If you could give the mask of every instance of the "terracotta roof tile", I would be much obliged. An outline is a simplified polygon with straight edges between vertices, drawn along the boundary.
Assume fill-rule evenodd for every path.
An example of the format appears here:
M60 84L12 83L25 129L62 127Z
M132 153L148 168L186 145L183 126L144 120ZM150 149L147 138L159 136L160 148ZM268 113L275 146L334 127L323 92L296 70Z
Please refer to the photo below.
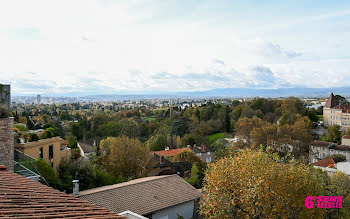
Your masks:
M317 141L315 141L309 144L312 146L323 147L327 147L332 144L334 143L331 142Z
M332 164L333 165L335 164L334 160L331 158L328 158L321 160L312 164L312 165L317 166L323 167L327 167Z
M126 218L115 213L88 202L46 186L40 183L14 173L7 171L5 167L1 166L0 169L0 217L33 218L61 218L65 217L76 218Z
M334 156L330 158L326 158L317 162L313 163L312 165L316 166L327 167L334 167L335 164L339 162L341 162L345 160L347 160L343 158L338 156Z
M190 150L186 148L179 148L177 149L164 150L160 151L154 151L154 153L160 156L172 157L185 150Z
M165 176L155 176L138 179L123 183L82 191L79 195L80 198L91 202L115 212L120 213L124 211L129 210L138 214L143 215L179 204L198 199L201 194L192 186L183 179L177 175L169 175Z

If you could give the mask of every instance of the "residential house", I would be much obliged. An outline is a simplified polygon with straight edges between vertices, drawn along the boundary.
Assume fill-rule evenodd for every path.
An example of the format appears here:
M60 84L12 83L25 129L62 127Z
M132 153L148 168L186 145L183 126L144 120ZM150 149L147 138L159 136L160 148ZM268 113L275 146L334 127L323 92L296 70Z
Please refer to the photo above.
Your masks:
M194 152L199 157L207 163L210 163L215 162L215 152L214 152L207 146L206 145L196 146L196 144L195 144L192 146L188 145L187 148L188 148Z
M350 128L350 105L345 105L339 104L338 100L336 98L333 93L331 93L323 109L323 123L325 127L327 127L333 125L339 125L343 131L344 130Z
M145 217L153 219L177 219L178 215L182 216L186 219L197 217L195 203L201 196L200 192L188 183L178 175L169 175L165 176L155 176L138 179L118 184L101 187L83 191L79 193L78 197L82 199L93 203L97 205L118 213L124 212L129 210Z
M337 172L340 171L344 173L348 176L350 177L350 162L345 160L343 157L337 156L332 156L334 157L329 157L314 163L312 165L316 168L322 169L323 171L327 172L328 175L332 175Z
M80 155L85 158L87 158L91 156L95 153L95 147L92 145L86 143L80 142L78 142L77 145L80 150Z
M309 149L309 159L310 163L314 163L319 161L327 157L330 157L336 155L342 155L347 159L345 160L350 160L350 146L346 145L338 145L335 143L329 142L315 141L310 144Z
M80 199L68 194L59 191L35 181L19 175L7 170L6 166L0 166L0 218L67 218L112 218L125 219L127 218L104 208Z
M167 159L163 156L158 155L154 153L153 152L152 162L149 163L155 164L157 164L153 167L159 170L158 171L157 175L170 175L177 174L182 177L188 177L191 171L192 165L191 163L187 162L173 162Z
M15 146L16 149L33 158L36 159L42 158L43 159L50 163L55 170L58 166L62 158L65 157L70 156L71 152L70 148L69 148L65 145L61 145L62 141L64 140L60 137L54 137L52 138L44 139L32 142L17 144Z
M155 151L154 153L160 156L166 157L170 158L185 150L189 150L188 149L192 151L199 157L204 161L207 163L214 162L215 160L215 152L211 151L208 146L202 145L197 147L195 143L194 146L192 146L188 145L186 148L170 149L168 147L164 150L160 151Z

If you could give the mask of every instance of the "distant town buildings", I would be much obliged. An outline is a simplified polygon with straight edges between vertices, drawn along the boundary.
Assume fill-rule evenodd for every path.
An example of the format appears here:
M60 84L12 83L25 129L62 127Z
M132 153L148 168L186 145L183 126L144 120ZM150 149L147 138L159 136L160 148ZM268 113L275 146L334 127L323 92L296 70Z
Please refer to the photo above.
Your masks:
M41 104L41 95L39 93L37 96L37 103L38 105Z

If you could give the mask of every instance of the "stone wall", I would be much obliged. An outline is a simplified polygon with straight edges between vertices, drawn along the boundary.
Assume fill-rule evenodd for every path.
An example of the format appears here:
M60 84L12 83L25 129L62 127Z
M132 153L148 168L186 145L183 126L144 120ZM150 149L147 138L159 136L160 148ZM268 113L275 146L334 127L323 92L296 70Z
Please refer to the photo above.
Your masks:
M10 108L11 98L10 89L10 85L6 85L0 84L0 104L5 105L9 110Z
M13 118L5 118L1 119L0 117L0 165L4 165L9 169L7 170L13 171L14 165L14 136L13 127L14 122Z

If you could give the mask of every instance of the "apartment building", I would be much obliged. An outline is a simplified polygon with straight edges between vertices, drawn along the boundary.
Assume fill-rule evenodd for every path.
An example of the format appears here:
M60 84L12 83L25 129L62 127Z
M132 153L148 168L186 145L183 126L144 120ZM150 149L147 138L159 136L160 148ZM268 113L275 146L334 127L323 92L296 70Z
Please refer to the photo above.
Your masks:
M350 105L345 105L339 104L338 100L336 98L333 93L331 93L323 109L323 116L324 126L327 127L333 125L339 125L343 131L344 130L350 128Z
M62 158L66 156L70 156L71 151L70 150L66 145L60 143L64 142L64 140L60 137L52 137L54 138L44 139L37 141L19 144L15 145L16 149L33 158L37 159L41 158L45 160L50 163L52 167L56 170Z

